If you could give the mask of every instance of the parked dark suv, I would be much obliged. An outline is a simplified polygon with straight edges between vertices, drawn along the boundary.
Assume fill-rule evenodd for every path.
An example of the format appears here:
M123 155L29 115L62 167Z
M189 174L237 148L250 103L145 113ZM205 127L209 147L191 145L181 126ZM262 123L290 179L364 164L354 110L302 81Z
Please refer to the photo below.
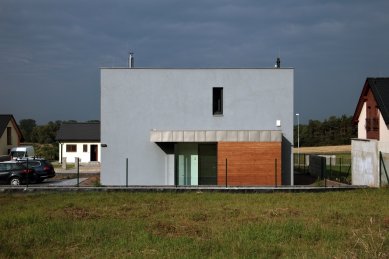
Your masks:
M56 174L54 168L51 163L46 160L42 158L29 158L28 160L26 159L18 159L17 161L27 167L30 168L34 169L35 172L37 176L36 182L41 182L48 178L53 178Z
M36 182L37 178L37 176L34 170L35 169L27 169L23 164L13 161L8 161L6 162L0 162L0 182L13 185L19 185L23 183L29 183Z

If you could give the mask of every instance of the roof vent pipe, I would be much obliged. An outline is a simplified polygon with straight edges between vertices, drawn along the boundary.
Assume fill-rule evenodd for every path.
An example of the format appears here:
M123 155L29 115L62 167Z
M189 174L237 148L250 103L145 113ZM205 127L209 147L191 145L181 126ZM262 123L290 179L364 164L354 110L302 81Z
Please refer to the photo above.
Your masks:
M279 57L277 57L276 63L275 67L278 68L280 68L280 64L281 62Z
M128 62L128 66L129 68L133 68L134 66L134 55L133 57L134 53L133 52L129 52Z

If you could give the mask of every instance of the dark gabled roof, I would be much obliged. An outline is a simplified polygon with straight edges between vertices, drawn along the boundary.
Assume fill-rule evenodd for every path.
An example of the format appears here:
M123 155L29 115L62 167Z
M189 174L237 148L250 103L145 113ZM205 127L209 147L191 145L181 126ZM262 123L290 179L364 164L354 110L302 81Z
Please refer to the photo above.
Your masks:
M100 123L64 123L62 124L61 124L60 128L57 133L56 138L59 141L96 141L100 142Z
M353 119L354 123L358 123L357 122L364 103L365 102L365 98L369 90L371 90L376 101L379 109L387 126L389 123L389 78L367 78L366 80L361 94L355 111Z
M20 141L23 141L23 137L21 132L17 124L15 119L14 119L13 115L7 114L5 115L0 115L0 136L3 134L7 127L7 126L11 120L14 126L16 131L17 131L19 138Z

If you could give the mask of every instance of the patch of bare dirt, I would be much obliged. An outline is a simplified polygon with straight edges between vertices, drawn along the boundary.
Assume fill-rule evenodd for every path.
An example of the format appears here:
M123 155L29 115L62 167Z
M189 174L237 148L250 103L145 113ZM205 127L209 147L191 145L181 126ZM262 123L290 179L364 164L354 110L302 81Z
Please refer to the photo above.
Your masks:
M96 187L100 186L100 176L95 176L97 175L89 177L87 178L89 179L85 179L87 180L81 182L80 185L81 186L89 186Z

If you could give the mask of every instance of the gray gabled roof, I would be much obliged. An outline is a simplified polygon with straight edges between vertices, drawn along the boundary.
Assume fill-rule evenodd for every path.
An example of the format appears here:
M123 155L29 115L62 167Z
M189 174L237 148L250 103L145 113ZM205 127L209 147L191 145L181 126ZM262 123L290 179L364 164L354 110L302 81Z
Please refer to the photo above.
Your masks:
M100 142L100 123L64 123L62 124L61 124L60 128L57 133L56 138L59 141L95 141Z
M382 78L367 78L363 87L353 118L353 123L357 124L364 103L366 99L365 99L368 93L369 89L371 89L375 100L382 115L386 125L389 125L389 78L380 77Z
M389 123L389 78L368 78L367 81L370 86L377 103L380 111L383 117L386 124L388 125Z
M12 115L0 115L0 135L4 132L9 122L12 118Z

